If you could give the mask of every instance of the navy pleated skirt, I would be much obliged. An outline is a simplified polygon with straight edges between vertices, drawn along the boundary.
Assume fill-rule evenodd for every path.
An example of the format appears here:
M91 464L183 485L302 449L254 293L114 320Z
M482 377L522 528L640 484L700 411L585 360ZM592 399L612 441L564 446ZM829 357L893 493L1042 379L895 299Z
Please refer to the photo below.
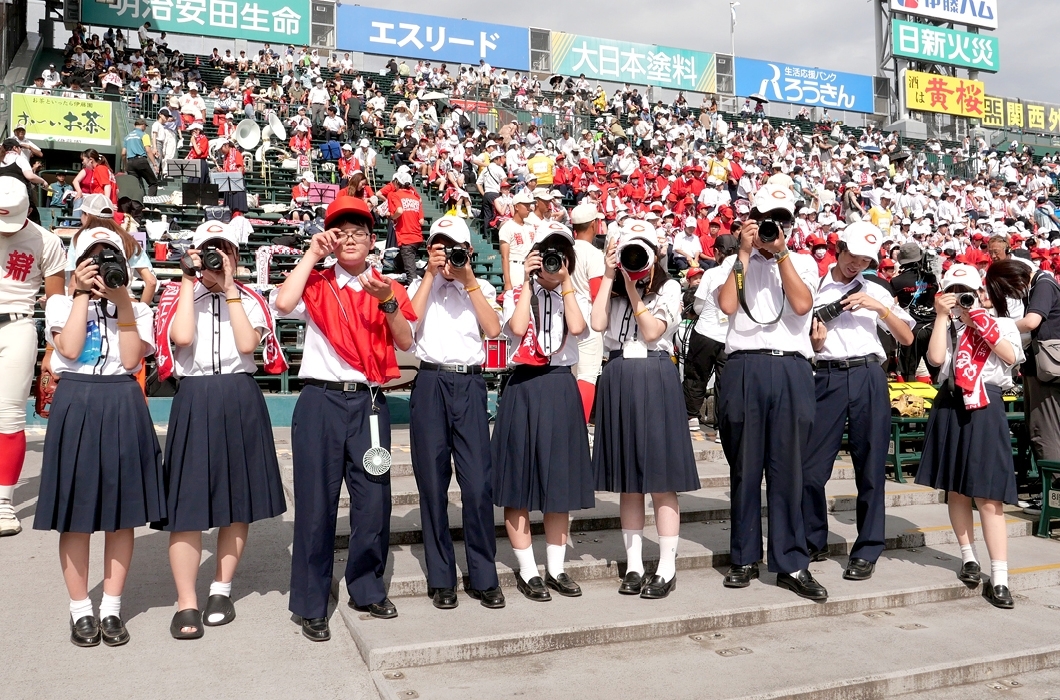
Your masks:
M34 518L34 529L86 533L101 531L109 532L141 526L166 517L161 452L142 389L131 375L95 376L65 372L56 386L45 439L39 497Z
M552 366L536 367L520 366L514 372L502 395L491 443L494 504L498 506L546 512L565 512L594 507L595 500L587 431L579 391L570 367Z
M915 480L917 484L954 492L969 497L996 500L1012 505L1017 504L1017 492L1011 448L1011 437L1002 397L1002 389L987 384L989 403L985 408L972 411L965 409L960 389L951 394L944 384L935 398L926 428L923 452Z
M593 452L596 490L623 493L652 493L696 490L700 488L679 375L668 353L656 352L645 358L627 359L617 351L606 364L598 382L596 425Z
M261 391L252 376L246 372L182 378L172 402L164 465L168 517L152 524L157 528L172 532L197 531L239 523L249 523L283 514L286 509L269 414Z

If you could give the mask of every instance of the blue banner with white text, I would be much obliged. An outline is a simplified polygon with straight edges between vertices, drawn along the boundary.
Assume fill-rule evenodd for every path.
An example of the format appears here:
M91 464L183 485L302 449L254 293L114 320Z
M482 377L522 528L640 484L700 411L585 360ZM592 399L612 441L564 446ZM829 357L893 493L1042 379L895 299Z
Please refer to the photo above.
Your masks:
M742 97L760 94L771 101L789 103L864 113L873 113L873 80L871 76L846 73L825 69L736 57L735 62L736 95Z

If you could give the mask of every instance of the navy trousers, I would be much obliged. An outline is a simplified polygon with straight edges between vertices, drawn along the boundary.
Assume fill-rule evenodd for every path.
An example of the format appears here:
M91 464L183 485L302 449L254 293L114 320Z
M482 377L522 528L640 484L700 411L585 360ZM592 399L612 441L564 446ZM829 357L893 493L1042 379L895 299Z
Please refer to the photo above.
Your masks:
M461 490L463 535L471 589L484 590L499 586L495 562L496 550L486 384L482 376L420 369L410 396L410 435L413 469L419 494L429 588L451 588L457 585L455 554L449 527L448 508L448 490L453 474L452 462L455 462L457 482Z
M816 413L803 463L803 516L808 547L819 551L826 548L828 536L826 486L841 445L844 428L848 429L848 443L854 467L857 491L856 516L858 535L849 557L875 562L885 549L885 463L890 439L891 411L886 375L879 363L844 369L818 369L815 376Z
M295 513L289 610L304 618L326 617L332 582L336 521L341 483L344 478L351 499L349 552L345 580L350 597L356 605L365 606L382 601L387 596L383 578L389 550L391 504L391 489L388 473L384 484L369 480L362 466L363 455L371 446L369 418L372 412L372 397L368 391L342 392L305 385L297 402L292 419L292 435ZM380 445L389 450L391 444L390 417L384 395L378 391L375 399L378 415Z
M731 539L731 564L749 565L762 559L761 483L765 475L768 507L768 571L792 573L809 565L801 504L803 492L802 469L803 456L814 418L813 379L810 363L801 357L733 353L728 359L719 379L719 412L721 441L730 469L732 517Z

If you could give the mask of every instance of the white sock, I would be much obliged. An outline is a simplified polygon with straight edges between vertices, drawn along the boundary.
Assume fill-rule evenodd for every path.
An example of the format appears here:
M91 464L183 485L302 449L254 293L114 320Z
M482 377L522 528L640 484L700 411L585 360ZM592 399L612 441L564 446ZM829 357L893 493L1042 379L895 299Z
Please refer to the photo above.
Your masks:
M225 583L217 581L211 583L209 591L209 596L220 595L230 597L231 594L232 582Z
M546 563L548 572L553 578L557 577L564 572L564 565L566 545L560 545L546 544Z
M90 598L83 599L85 600L77 601L71 599L69 607L72 620L76 623L80 618L88 616L92 616L94 613L92 602Z
M633 530L622 529L622 534L624 546L627 553L627 572L635 572L642 575L644 574L644 568L642 556L643 534L643 529Z
M539 576L538 570L532 546L523 549L513 548L515 554L519 565L519 574L524 581L529 581L531 578Z
M13 503L13 498L15 487L15 485L0 485L0 502L5 501Z
M973 544L961 545L960 548L962 559L964 564L971 562L979 562L976 555L974 543Z
M679 540L678 536L659 536L660 556L656 574L668 582L673 578L676 572L676 558L677 548Z
M104 592L100 607L100 618L101 620L107 617L112 616L120 617L121 603L121 596L110 596Z
M1008 586L1008 572L1007 561L991 560L991 586Z

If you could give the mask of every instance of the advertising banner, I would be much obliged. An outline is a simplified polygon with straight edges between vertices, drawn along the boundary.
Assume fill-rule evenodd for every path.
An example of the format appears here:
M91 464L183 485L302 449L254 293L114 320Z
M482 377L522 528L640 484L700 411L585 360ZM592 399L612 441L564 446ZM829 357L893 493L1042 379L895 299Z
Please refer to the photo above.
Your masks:
M981 121L983 126L989 128L1019 130L1023 132L1060 137L1060 105L1025 101L987 95L984 99L984 114Z
M982 119L984 115L985 86L982 82L907 70L905 76L905 107L910 110L935 112L958 116Z
M994 29L998 28L997 0L890 0L890 9L894 11L931 19L964 25Z
M351 5L340 4L337 9L337 48L341 50L424 60L477 65L482 60L495 67L525 71L529 69L529 28L518 27Z
M830 70L736 57L735 62L736 96L744 97L759 93L771 101L838 109L854 112L873 113L873 80L871 76L845 73Z
M236 38L265 43L308 45L310 41L310 0L176 0L121 0L111 3L94 0L84 0L81 5L81 21L86 24L102 27L137 28L149 20L153 32L180 33L222 38Z
M82 143L87 145L110 146L113 140L112 127L112 102L19 93L11 93L11 130L18 126L25 127L27 139L32 140Z
M603 39L552 31L551 36L551 51L553 72L575 78L583 74L587 79L626 83L636 85L649 85L673 89L700 92L716 92L716 65L713 53L653 45Z
M892 23L892 48L894 55L930 63L953 65L986 72L996 73L1000 69L999 58L999 40L996 36L972 33L894 19Z

